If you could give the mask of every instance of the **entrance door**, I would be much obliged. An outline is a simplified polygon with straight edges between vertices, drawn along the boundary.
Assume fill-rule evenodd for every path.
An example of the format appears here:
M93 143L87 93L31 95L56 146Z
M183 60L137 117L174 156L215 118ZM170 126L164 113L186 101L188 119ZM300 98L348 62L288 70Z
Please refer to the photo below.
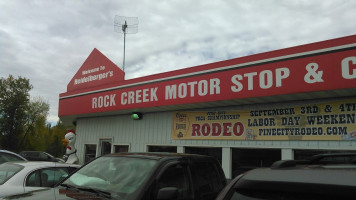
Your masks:
M101 139L100 142L100 155L110 154L111 153L112 143L112 139Z

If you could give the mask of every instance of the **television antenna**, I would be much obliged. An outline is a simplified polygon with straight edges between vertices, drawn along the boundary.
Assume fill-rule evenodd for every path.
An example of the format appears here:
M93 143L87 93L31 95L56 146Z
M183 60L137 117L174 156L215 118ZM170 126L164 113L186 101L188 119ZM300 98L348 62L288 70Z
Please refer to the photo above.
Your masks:
M130 17L120 16L116 15L114 21L114 31L116 32L123 33L124 35L124 46L123 65L123 70L125 73L125 48L126 38L126 34L134 34L138 32L138 24L139 22L137 17Z

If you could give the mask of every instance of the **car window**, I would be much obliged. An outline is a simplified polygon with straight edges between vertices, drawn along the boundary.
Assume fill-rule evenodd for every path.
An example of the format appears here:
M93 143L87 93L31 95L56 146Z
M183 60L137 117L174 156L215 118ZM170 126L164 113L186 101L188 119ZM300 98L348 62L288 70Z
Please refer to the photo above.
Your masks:
M23 166L18 165L10 163L4 163L0 165L0 185L2 185L4 183L17 173L23 169Z
M3 163L11 161L16 161L23 160L23 159L15 155L1 152L0 155L0 164Z
M33 172L27 177L26 182L25 181L27 187L41 187L41 180L39 170L38 170L34 172Z
M79 168L72 167L68 167L67 169L69 173L70 174L74 172L74 171L78 169Z
M160 189L168 187L174 187L178 189L178 194L177 199L187 199L190 193L191 194L192 193L190 189L189 179L187 171L185 167L179 164L168 167L159 178L157 181L157 183L154 196L157 197L157 195Z
M39 154L39 158L43 160L48 160L49 158L49 156L43 152L40 152Z
M26 151L22 152L19 154L29 160L37 160L38 156L37 152L29 152Z
M202 162L200 163L196 163L196 174L198 182L199 194L200 198L205 199L214 199L223 186L222 187L220 177L216 168L214 164L210 162Z
M31 173L27 178L26 182L26 186L31 187L52 187L63 179L70 174L70 170L68 168L64 167L62 168L49 168L38 170L34 172Z
M66 168L52 168L48 169L45 169L41 171L41 175L46 178L48 179L46 180L45 181L44 178L42 183L44 187L51 187L58 183L58 182L62 180L67 176L69 175L69 170Z
M26 156L33 157L37 157L37 155L38 157L37 152L24 152L23 155Z

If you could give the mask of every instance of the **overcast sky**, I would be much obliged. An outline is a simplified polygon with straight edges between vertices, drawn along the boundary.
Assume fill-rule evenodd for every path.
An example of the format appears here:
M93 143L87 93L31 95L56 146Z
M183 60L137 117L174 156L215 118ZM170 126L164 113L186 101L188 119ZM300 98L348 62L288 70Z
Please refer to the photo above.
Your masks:
M125 78L130 79L229 59L299 45L356 34L356 0L215 0L35 0L0 0L0 78L7 78L10 74L16 77L21 76L29 79L34 88L30 91L31 97L41 97L50 104L50 109L48 121L55 124L58 120L58 108L59 94L67 91L66 86L95 47L118 66L122 68L124 35L120 33L114 32L114 22L115 16L137 17L139 22L137 34L126 35L126 51Z

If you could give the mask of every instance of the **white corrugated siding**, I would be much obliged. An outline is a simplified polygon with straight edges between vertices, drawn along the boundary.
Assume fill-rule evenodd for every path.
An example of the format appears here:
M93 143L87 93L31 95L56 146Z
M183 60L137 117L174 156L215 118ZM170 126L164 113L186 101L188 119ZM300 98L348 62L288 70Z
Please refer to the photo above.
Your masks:
M244 148L267 148L290 149L321 149L344 150L356 150L356 142L350 141L238 141L216 140L171 140L171 133L173 112L162 112L156 113L144 114L143 119L141 120L132 120L129 115L105 117L87 118L79 119L77 123L77 135L76 146L78 155L82 164L84 160L84 144L96 144L99 148L99 139L112 139L112 144L121 144L130 145L130 152L146 152L146 145L163 145L186 146L202 146L221 147Z

